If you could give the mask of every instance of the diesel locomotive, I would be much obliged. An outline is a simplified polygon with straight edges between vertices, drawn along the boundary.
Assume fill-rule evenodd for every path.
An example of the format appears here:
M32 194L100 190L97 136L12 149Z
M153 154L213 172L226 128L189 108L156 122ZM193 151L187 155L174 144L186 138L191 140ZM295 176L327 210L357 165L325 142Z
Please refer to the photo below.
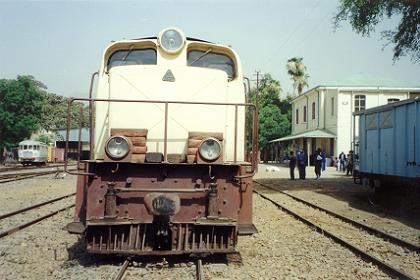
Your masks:
M245 102L249 87L244 78L239 57L231 47L185 36L178 28L166 28L155 37L117 41L110 44L103 53L100 70L92 76L90 98L74 98L69 101L69 112L74 101L88 102L90 106L91 159L79 162L77 172L66 171L78 175L74 221L65 227L69 232L84 235L87 252L99 254L140 255L163 255L225 253L236 252L237 236L256 233L252 220L252 178L256 169L256 153L248 153L246 146L250 146L253 151L257 151L257 105ZM245 145L245 115L248 110L252 119L252 143ZM96 95L92 98L92 85L96 77Z

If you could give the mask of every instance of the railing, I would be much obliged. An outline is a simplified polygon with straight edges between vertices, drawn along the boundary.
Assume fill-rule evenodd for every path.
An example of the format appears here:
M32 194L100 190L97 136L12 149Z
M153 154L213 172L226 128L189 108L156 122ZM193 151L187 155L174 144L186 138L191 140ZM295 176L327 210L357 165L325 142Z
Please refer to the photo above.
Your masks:
M69 143L69 133L71 117L71 108L74 101L82 101L89 102L90 106L89 112L90 126L90 153L92 154L94 147L92 140L94 139L94 125L92 120L93 108L95 102L105 102L112 103L110 102L125 103L143 103L164 104L165 106L164 145L164 163L168 163L167 160L168 125L168 112L170 104L202 105L221 106L234 106L235 110L235 114L234 119L235 119L234 132L234 163L237 163L237 156L238 124L238 107L248 107L252 109L252 120L253 124L252 137L252 157L251 161L252 169L251 174L255 174L258 152L257 153L258 145L258 118L257 105L250 103L229 103L207 102L181 101L142 100L116 99L77 98L72 98L68 101L67 116L66 139L65 152L64 171L70 174L77 175L94 175L93 173L79 172L71 172L67 170L68 158L67 154ZM80 155L81 129L80 120L79 125L79 153ZM78 167L79 165L80 157L78 160ZM84 112L80 111L80 115Z

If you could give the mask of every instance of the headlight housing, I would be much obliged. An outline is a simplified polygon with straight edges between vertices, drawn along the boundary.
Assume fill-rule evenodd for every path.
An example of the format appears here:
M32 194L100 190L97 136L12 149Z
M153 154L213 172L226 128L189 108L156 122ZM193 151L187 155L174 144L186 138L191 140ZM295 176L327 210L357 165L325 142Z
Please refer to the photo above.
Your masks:
M199 147L199 153L201 157L208 161L213 161L219 158L221 154L222 149L221 144L216 138L207 138L202 141Z
M127 138L126 138L122 136L113 136L108 139L108 140L105 147L106 154L111 158L116 159L121 159L125 157L128 153L130 149L130 145Z
M158 36L158 42L160 46L166 52L172 54L179 53L177 52L181 51L185 44L186 40L184 35L183 32L178 29L174 28L169 28L162 30Z

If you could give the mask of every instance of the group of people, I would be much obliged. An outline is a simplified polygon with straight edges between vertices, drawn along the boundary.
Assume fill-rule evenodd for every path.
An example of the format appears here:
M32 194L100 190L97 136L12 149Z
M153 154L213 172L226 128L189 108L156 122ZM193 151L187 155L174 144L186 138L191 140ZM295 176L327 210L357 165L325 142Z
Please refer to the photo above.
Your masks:
M289 164L290 170L290 177L293 181L295 179L294 170L297 165L299 175L299 179L306 179L306 168L308 160L307 156L304 150L297 150L296 157L293 151L290 152L290 160ZM314 159L316 179L319 179L321 176L321 172L326 170L326 156L325 152L318 148L314 155Z
M335 163L336 169L337 171L346 172L346 175L352 175L353 171L353 152L351 149L347 155L343 152L340 153L338 157L335 158Z
M299 179L306 179L306 168L308 161L307 155L304 150L298 150L295 154L292 150L290 153L290 162L289 160L290 176L291 180L295 180L295 175L294 171L297 165L299 175ZM342 152L339 156L335 158L335 165L338 171L347 171L346 175L352 175L353 169L353 151L349 151L347 155ZM318 148L315 152L313 156L313 162L315 167L315 171L316 179L320 179L321 175L326 169L326 152Z

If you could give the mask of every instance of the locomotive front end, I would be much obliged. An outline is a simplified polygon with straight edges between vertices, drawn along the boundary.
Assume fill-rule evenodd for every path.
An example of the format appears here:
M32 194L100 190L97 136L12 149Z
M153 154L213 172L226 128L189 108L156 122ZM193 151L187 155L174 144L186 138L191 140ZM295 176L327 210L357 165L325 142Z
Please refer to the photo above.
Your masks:
M230 47L187 37L177 28L168 28L159 33L158 37L114 42L105 50L103 62L98 75L98 86L96 97L88 99L94 113L94 126L90 129L94 140L92 159L79 163L75 220L67 226L68 231L85 235L87 252L103 254L162 255L235 252L238 234L253 234L256 230L252 223L252 178L255 168L255 160L245 162L245 111L248 107L254 116L254 129L256 119L255 106L245 102L245 89L239 58ZM256 132L254 131L252 144L256 145Z

